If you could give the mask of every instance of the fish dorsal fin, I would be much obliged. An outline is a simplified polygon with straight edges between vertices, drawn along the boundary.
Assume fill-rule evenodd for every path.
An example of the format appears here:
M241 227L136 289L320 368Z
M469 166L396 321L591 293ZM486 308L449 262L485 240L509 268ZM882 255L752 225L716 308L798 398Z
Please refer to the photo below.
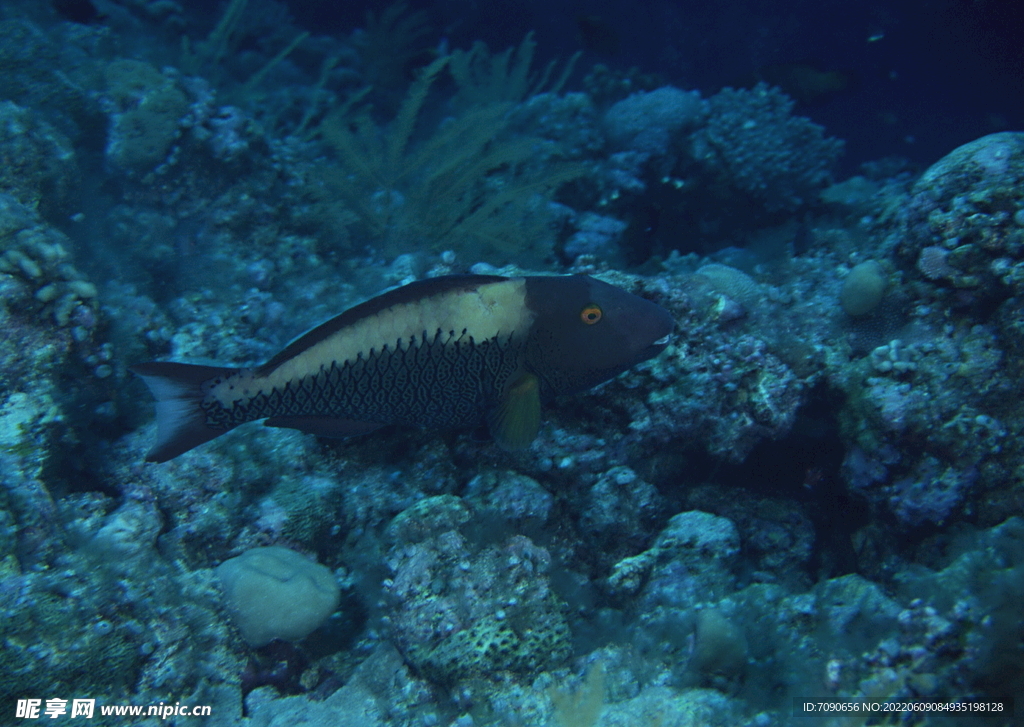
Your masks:
M520 450L529 447L539 431L541 418L541 407L539 381L534 374L524 373L514 380L501 398L496 408L489 418L489 426L491 434L497 443L505 449Z

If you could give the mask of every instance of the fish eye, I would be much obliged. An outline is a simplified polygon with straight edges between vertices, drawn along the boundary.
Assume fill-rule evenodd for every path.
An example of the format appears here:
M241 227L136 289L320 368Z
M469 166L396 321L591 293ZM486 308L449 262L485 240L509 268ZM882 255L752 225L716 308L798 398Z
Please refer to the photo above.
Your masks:
M600 307L595 304L590 304L583 308L580 314L580 317L583 323L587 325L591 325L595 324L601 320L603 313Z

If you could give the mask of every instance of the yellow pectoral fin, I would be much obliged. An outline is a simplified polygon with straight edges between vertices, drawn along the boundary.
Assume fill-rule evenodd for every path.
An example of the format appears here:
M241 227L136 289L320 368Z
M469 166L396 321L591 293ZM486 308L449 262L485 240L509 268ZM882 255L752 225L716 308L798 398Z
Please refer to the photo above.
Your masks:
M518 450L528 448L539 431L541 416L541 407L538 378L531 374L523 374L510 386L490 418L489 424L491 433L497 443L505 449Z

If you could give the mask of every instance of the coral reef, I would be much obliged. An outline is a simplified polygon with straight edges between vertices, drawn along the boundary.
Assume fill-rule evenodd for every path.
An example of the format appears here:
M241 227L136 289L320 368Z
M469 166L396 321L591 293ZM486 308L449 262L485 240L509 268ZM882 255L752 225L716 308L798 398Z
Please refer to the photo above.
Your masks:
M164 161L170 149L180 134L182 123L189 106L189 99L173 80L163 75L151 65L141 61L119 59L110 63L105 69L106 89L104 104L110 115L111 122L106 151L107 158L113 164L128 170L147 170Z
M418 670L445 683L504 670L529 674L562 663L569 653L570 634L561 604L548 585L549 554L522 535L515 535L488 547L474 548L458 529L471 518L464 505L452 495L429 498L398 515L388 528L393 545L384 556L391 574L384 585L388 616L396 643Z
M762 83L750 90L726 88L708 100L708 123L693 136L693 156L714 184L732 187L754 200L768 212L791 211L807 203L831 181L830 169L843 148L842 141L826 137L823 129L804 118L792 115L793 101L778 89Z
M1003 132L981 138L959 147L927 170L915 184L905 211L905 232L897 251L898 257L926 279L962 292L964 297L1001 300L1024 290L1024 267L1021 260L1024 243L1021 184L1024 179L1024 133Z
M337 164L320 168L321 182L332 197L340 197L361 223L358 234L390 257L417 249L470 251L501 263L515 259L537 265L550 255L553 242L546 233L551 214L547 202L558 186L584 174L582 167L552 160L560 155L556 142L508 132L512 105L503 98L521 93L504 87L516 84L515 73L491 84L505 90L499 93L467 89L468 80L454 72L464 91L483 100L450 120L419 146L409 143L431 86L446 67L457 59L444 56L427 66L412 85L392 127L382 132L364 110L353 119L342 109L326 117L320 133L337 154ZM550 160L545 166L534 163L538 157Z
M78 168L71 142L31 109L20 107L9 100L0 103L0 167L0 189L16 198L20 203L49 217L57 217L61 214L68 214L74 204L71 198L78 190Z
M1024 691L1021 620L1024 525L1024 134L1000 131L952 150L923 173L907 160L878 159L829 187L842 146L777 87L698 91L638 69L576 68L588 55L544 62L535 36L496 51L463 35L400 3L374 12L349 34L302 29L277 0L233 0L216 9L165 2L48 3L12 0L0 12L0 563L0 704L94 696L98 704L211 704L203 725L698 725L784 726L800 701L1010 702ZM544 404L549 415L530 449L508 453L474 430L435 432L394 427L340 441L252 427L156 467L141 461L153 432L152 405L126 367L153 358L247 366L265 360L294 334L398 284L466 271L492 275L586 273L662 305L678 323L667 350L588 393ZM928 724L1004 725L1010 715L930 713ZM126 718L97 713L97 725L123 724ZM833 714L806 724L855 724Z
M698 125L706 113L706 106L696 91L686 92L671 86L666 86L649 92L640 92L618 102L605 112L603 120L610 142L620 150L629 150L650 155L664 155L667 151L672 138L685 128Z

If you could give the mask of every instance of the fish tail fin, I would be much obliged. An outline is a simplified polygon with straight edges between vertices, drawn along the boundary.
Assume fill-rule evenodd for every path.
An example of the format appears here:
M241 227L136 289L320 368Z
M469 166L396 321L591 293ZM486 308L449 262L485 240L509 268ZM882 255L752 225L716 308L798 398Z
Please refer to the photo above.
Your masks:
M130 367L131 371L143 379L156 400L157 442L144 458L150 462L165 462L226 432L228 428L211 428L206 423L206 415L200 404L205 395L203 384L214 378L235 373L238 369L168 362L147 362Z

